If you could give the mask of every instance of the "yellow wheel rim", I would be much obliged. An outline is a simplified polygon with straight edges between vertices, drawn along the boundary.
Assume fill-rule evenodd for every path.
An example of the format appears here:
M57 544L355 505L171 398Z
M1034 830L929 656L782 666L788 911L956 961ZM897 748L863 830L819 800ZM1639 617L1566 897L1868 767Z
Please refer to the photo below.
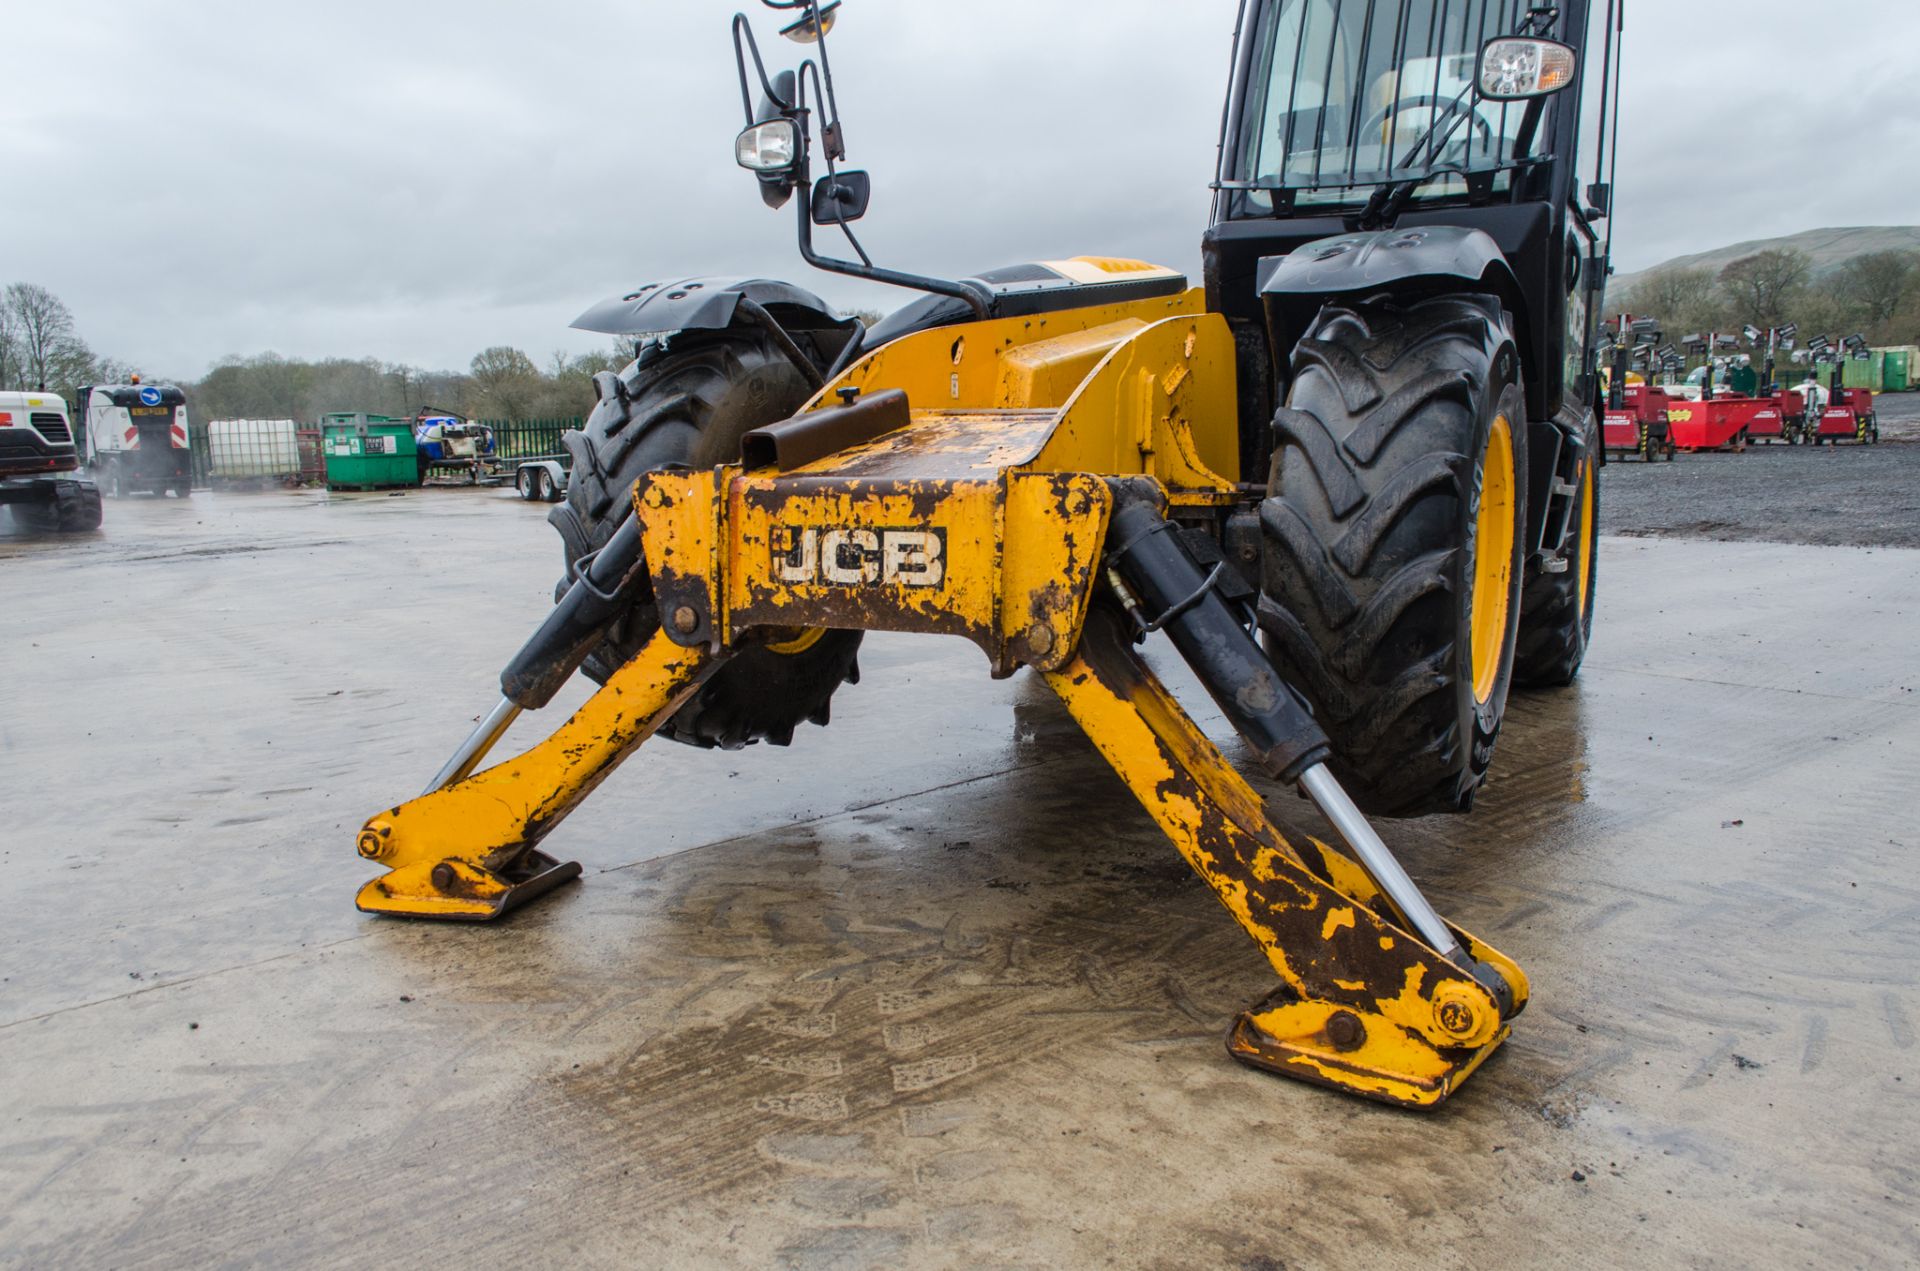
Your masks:
M1482 465L1474 544L1470 653L1476 703L1486 703L1492 696L1505 648L1510 606L1514 539L1515 479L1511 425L1503 413L1492 422Z
M819 641L825 634L825 628L808 628L802 630L792 639L770 642L765 646L769 651L783 655L793 655L806 651Z
M1588 604L1593 561L1593 536L1595 511L1596 465L1590 453L1586 462L1581 487L1581 508L1579 525L1576 612L1577 619L1584 620Z

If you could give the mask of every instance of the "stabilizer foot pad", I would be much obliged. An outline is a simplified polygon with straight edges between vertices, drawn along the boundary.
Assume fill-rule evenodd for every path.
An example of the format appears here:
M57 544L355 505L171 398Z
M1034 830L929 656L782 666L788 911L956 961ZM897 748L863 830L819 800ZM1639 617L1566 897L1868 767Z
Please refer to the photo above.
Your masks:
M355 903L362 912L454 921L488 921L581 876L582 868L578 862L561 862L537 850L529 850L501 873L460 860L426 862L400 867L362 886Z
M1510 1027L1503 1022L1488 1042L1476 1047L1436 1047L1420 1035L1378 1014L1328 1002L1304 1000L1285 986L1239 1016L1226 1042L1230 1056L1251 1066L1396 1106L1427 1108L1437 1106L1510 1035Z

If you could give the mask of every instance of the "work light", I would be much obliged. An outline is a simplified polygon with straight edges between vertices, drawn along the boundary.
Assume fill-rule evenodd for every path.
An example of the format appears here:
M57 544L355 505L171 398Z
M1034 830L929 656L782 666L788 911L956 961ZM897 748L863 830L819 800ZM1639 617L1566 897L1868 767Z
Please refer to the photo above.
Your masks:
M775 119L748 127L739 134L736 140L736 160L740 166L757 172L768 173L781 171L793 166L798 150L798 132L796 123L787 119Z
M1547 95L1564 89L1572 83L1576 62L1573 49L1556 41L1537 38L1505 37L1489 41L1483 48L1478 82L1482 97L1495 101L1515 100Z
M821 37L832 29L837 19L840 0L832 0L818 8L818 22L811 13L786 27L780 29L779 34L797 43L806 44L817 43Z

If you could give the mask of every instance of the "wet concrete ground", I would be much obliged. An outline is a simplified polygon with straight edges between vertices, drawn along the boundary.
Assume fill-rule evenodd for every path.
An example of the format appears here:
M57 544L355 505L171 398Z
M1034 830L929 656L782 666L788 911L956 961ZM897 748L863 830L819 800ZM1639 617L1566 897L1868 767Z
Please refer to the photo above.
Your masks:
M539 617L558 557L539 509L481 491L384 496L267 495L115 504L97 541L0 539L0 762L9 811L0 862L0 1259L9 1265L1124 1266L1892 1266L1920 1260L1920 1007L1914 813L1920 740L1920 553L1611 538L1604 546L1600 635L1577 689L1515 701L1490 788L1473 816L1383 826L1442 910L1520 959L1536 993L1511 1042L1437 1115L1394 1112L1234 1065L1221 1044L1231 1015L1272 987L1260 958L1036 682L988 680L979 654L955 640L873 637L828 729L734 755L648 745L548 842L588 876L501 925L419 926L356 914L353 831L367 813L417 789L491 697L497 668Z

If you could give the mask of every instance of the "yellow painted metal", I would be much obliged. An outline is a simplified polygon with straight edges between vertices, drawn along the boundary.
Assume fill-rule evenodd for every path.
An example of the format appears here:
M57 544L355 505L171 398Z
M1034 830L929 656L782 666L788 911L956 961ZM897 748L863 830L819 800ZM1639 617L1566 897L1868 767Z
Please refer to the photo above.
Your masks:
M826 633L825 628L811 628L801 630L791 637L783 640L770 640L765 647L771 652L788 656L799 654L813 647Z
M1039 468L1096 472L1114 476L1145 475L1158 478L1174 502L1235 500L1238 469L1238 415L1232 337L1223 317L1214 313L1156 322L1110 352L1095 374L1088 375L1065 405L1059 423L1034 465Z
M1262 950L1283 985L1280 990L1240 1018L1228 1045L1237 1058L1290 1075L1388 1102L1425 1107L1439 1102L1510 1034L1496 1003L1478 981L1373 909L1379 893L1358 863L1315 839L1296 847L1269 822L1260 799L1135 654L1117 619L1100 610L1088 621L1074 660L1045 676L1077 721L1182 854ZM1519 1007L1527 1000L1527 980L1516 965L1461 932L1469 949L1506 973Z
M1589 603L1594 552L1594 523L1597 505L1597 476L1598 456L1590 451L1583 465L1579 534L1577 542L1578 566L1576 581L1576 618L1583 621Z
M1143 474L1160 478L1175 502L1230 499L1238 473L1238 418L1232 337L1223 317L1205 312L1203 292L1195 287L1179 295L935 329L904 336L857 360L810 401L808 410L836 403L840 388L902 389L917 410L969 411L1005 410L1065 412L1041 467L1116 475Z
M1067 656L1088 602L1112 496L1098 476L998 467L995 458L1032 452L1044 432L1045 413L927 413L916 415L914 425L839 456L845 464L832 476L815 464L791 474L661 472L644 477L635 494L657 602L666 614L684 605L714 619L688 636L730 642L748 627L848 627L957 635L977 643L1002 674L1021 664L1053 665ZM839 566L842 547L860 561L855 567Z
M1505 654L1512 585L1516 479L1511 424L1503 413L1492 421L1481 464L1474 540L1469 649L1475 699L1482 704L1490 699Z
M1065 261L1039 262L1083 281L1106 281L1096 274L1121 275L1147 275L1176 276L1173 270L1137 259L1094 255L1080 255ZM1075 273L1074 266L1084 267L1098 273L1090 275Z
M359 853L390 871L362 886L356 902L362 911L417 917L488 919L515 903L522 859L632 751L672 715L719 661L705 650L683 648L657 634L553 734L526 752L447 787L400 804L369 819L358 836Z
M672 713L730 650L755 641L789 646L829 627L959 634L983 648L996 675L1027 664L1041 671L1116 771L1265 954L1282 986L1239 1019L1228 1045L1244 1061L1389 1102L1431 1107L1508 1035L1494 998L1470 975L1383 916L1375 884L1355 861L1314 839L1292 844L1267 819L1262 802L1139 659L1115 611L1092 603L1117 477L1152 477L1175 505L1227 504L1237 497L1237 436L1232 337L1194 290L1181 296L953 327L905 337L859 360L809 406L831 403L839 387L905 388L912 408L906 426L787 472L740 467L649 473L632 492L662 627L557 733L524 755L372 818L361 835L362 852L391 871L361 889L361 908L416 916L490 918L513 901L536 843ZM1456 932L1476 958L1499 969L1524 1003L1527 983L1517 965L1464 932ZM1504 468L1490 455L1496 497L1509 499L1504 531L1511 546L1512 438L1504 431ZM1089 261L1085 269L1116 273L1130 263ZM1483 547L1502 531L1483 527Z

